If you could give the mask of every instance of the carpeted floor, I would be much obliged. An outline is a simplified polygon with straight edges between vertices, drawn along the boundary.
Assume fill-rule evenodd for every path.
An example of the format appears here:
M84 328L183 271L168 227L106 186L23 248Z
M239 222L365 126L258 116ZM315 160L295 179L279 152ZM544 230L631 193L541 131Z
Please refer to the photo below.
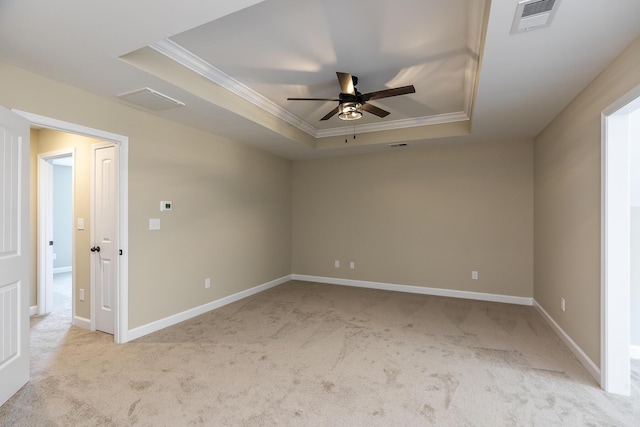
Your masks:
M345 287L293 281L124 345L114 345L112 336L71 327L69 318L60 313L32 320L32 381L0 409L0 424L45 426L98 425L180 426L185 425L344 425L535 426L638 425L640 418L640 366L634 361L632 397L627 398L605 394L532 307L528 307Z

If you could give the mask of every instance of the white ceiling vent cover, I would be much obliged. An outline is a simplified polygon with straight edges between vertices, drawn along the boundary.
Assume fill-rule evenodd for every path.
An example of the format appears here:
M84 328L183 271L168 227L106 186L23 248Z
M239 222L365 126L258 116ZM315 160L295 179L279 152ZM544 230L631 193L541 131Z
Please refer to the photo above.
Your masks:
M126 101L143 107L147 109L157 111L164 110L176 107L185 106L185 104L168 96L147 87L117 96L117 97Z
M513 24L511 30L511 34L520 33L548 26L550 25L557 10L560 0L523 0L518 2Z

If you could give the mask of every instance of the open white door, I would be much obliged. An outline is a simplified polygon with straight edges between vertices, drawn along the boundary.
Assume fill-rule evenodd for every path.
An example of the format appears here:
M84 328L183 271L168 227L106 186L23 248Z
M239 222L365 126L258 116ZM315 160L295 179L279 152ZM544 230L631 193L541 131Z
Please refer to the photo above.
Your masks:
M115 329L115 317L117 298L116 294L118 273L118 258L119 254L118 241L118 181L118 146L114 144L98 144L93 146L94 172L93 180L92 233L92 240L94 244L90 251L94 252L92 263L94 285L92 295L94 306L95 329L108 333L113 334Z
M29 380L29 317L30 282L29 209L29 122L0 106L0 405L4 403Z
M38 253L37 265L38 273L38 314L41 315L51 313L53 309L53 211L52 195L53 165L45 158L39 154L38 159L38 241L37 249Z

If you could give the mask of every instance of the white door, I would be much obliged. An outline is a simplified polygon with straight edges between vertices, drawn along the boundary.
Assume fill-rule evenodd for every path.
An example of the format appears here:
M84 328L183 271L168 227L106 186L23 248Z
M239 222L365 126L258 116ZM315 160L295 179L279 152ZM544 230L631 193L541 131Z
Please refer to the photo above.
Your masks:
M38 256L37 260L38 278L38 314L41 315L47 314L53 311L53 215L52 210L53 200L51 188L53 177L53 166L49 161L41 156L38 156Z
M0 405L5 402L29 380L29 330L30 280L29 207L29 122L0 106Z
M94 284L92 297L94 301L95 329L108 333L113 334L115 329L115 306L117 299L116 291L117 287L119 250L118 243L118 225L117 220L118 204L117 183L118 173L118 147L114 144L102 145L93 145L94 175L93 200L92 212L93 216L92 226L93 246L90 250L94 253L92 263Z

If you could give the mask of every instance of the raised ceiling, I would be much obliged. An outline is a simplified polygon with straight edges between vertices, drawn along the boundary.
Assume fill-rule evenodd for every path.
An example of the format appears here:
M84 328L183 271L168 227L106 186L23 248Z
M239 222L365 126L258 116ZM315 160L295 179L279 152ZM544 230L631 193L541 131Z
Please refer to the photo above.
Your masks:
M67 83L126 104L115 96L148 87L186 104L180 107L149 113L194 126L288 158L308 158L388 149L388 143L409 142L409 147L432 142L470 141L491 138L532 139L639 33L640 1L628 0L597 1L593 0L556 0L557 13L550 27L518 34L510 34L518 0L398 0L307 0L233 0L176 2L169 0L141 0L134 2L97 2L30 0L3 0L0 4L0 61ZM392 113L383 119L370 115L347 125L336 117L326 121L318 120L336 105L330 102L286 101L287 97L336 97L339 91L335 71L348 72L359 77L358 89L362 93L413 84L417 93L371 102Z
M376 124L383 128L402 127L423 122L434 123L441 116L468 119L476 76L482 31L483 1L451 0L446 2L365 0L359 1L320 0L310 1L275 0L260 4L171 37L174 47L189 52L302 120L316 131L345 127L344 123L336 117L326 121L319 121L336 103L286 101L286 97L310 97L335 98L339 92L335 71L347 72L359 77L358 89L362 93L414 84L417 93L401 98L389 98L375 102L392 113L384 120L367 113L357 124L361 126ZM219 40L233 40L233 43L218 43Z

